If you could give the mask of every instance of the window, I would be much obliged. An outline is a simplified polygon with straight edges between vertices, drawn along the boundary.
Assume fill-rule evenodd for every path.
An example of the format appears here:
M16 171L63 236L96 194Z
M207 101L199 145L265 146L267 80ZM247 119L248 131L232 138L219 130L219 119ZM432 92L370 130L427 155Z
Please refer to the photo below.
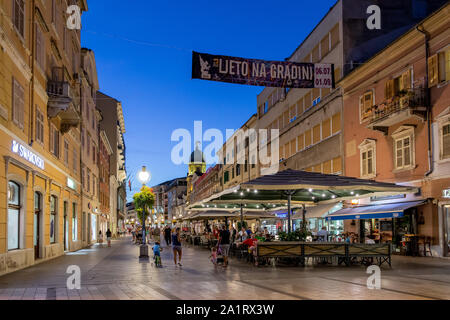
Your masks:
M52 0L52 23L55 23L56 21L56 0Z
M305 146L306 148L310 146L312 143L312 130L310 129L305 132Z
M88 133L87 140L87 155L89 158L90 154L90 150L91 146L90 145L90 139L91 141L90 136Z
M331 119L328 119L322 122L322 138L324 139L328 138L331 134Z
M76 148L73 148L73 171L76 175L78 171L78 156Z
M81 144L84 149L85 143L85 134L83 126L81 129Z
M285 159L287 159L291 156L290 149L290 143L286 143L284 146L284 155Z
M360 176L363 178L374 178L376 175L376 144L374 140L370 139L365 139L359 147L360 151Z
M240 164L237 164L236 167L236 176L240 176L241 172Z
M446 123L442 128L442 150L441 154L442 154L441 158L444 159L450 158L450 123Z
M332 172L331 168L332 164L332 161L330 160L328 161L323 163L322 166L322 173L327 174L331 174Z
M24 98L24 90L23 88L17 80L13 78L13 121L19 128L23 130L24 126L24 105L25 107Z
M14 250L19 249L20 243L20 219L21 203L20 186L16 183L11 180L8 184L8 250Z
M72 206L73 211L72 216L72 239L73 241L77 241L78 227L78 223L76 207L76 203L73 203Z
M82 168L81 175L81 182L84 189L85 187L85 170L86 169Z
M65 138L64 141L64 162L67 167L69 166L69 145L67 140Z
M450 80L450 49L446 50L438 53L428 58L428 69L429 87L432 87L440 83Z
M291 140L290 144L291 150L291 155L293 155L297 153L296 144L296 139L292 139L294 140Z
M35 130L36 130L35 136L35 140L40 143L43 144L44 144L44 116L39 107L37 105L36 107L36 126Z
M369 119L372 114L372 108L374 104L375 104L373 91L371 90L360 96L359 106L360 114L360 123L362 123Z
M52 195L50 199L50 243L52 244L56 243L56 236L57 218L57 210L58 202L57 197Z
M297 149L298 151L302 151L304 148L304 135L302 134L298 136L297 141Z
M36 54L35 53L37 63L42 70L45 70L45 40L43 36L43 34L40 27L38 23L36 23Z
M87 192L90 192L90 171L91 170L87 169Z
M303 103L303 98L302 98L298 100L297 105L297 115L300 116L303 112L304 108Z
M94 145L92 148L92 158L94 164L96 161L96 148Z
M339 23L331 30L330 35L331 33L331 48L333 48L338 44L340 40L339 29Z
M411 69L408 70L392 79L387 81L385 87L385 98L388 99L393 98L393 97L398 95L402 92L411 88L412 84Z
M289 125L289 110L287 110L283 113L284 125L283 127L285 127Z
M342 161L341 157L337 157L332 160L332 168L333 174L342 174Z
M269 105L267 100L264 104L264 114L268 112L268 107Z
M304 111L307 111L312 105L311 95L311 91L309 91L304 97Z
M414 167L414 129L406 126L402 126L392 134L394 141L394 157L395 169L406 169Z
M341 78L341 70L338 66L338 68L335 68L334 73L335 82L338 82Z
M52 123L50 133L50 150L52 154L59 158L60 154L59 149L59 139L60 141L59 133L55 126Z
M13 0L13 12L12 16L13 24L16 30L22 38L24 38L25 20L25 1L23 0Z
M336 114L332 117L332 134L335 134L341 130L341 114L340 112Z
M322 58L326 56L328 54L329 50L329 34L327 34L321 41L321 54Z
M244 171L245 172L249 171L248 170L248 160L245 160Z
M235 177L235 174L234 167L231 168L232 175L232 179L236 178Z
M33 244L35 248L39 245L40 237L40 223L42 211L42 194L38 192L34 192L34 211L33 238Z
M229 180L229 171L225 171L224 174L224 184L228 182Z
M315 63L319 62L320 60L320 58L319 45L318 45L313 49L312 54L312 60L313 58L312 62Z
M321 125L319 124L313 128L313 144L320 142L321 138Z

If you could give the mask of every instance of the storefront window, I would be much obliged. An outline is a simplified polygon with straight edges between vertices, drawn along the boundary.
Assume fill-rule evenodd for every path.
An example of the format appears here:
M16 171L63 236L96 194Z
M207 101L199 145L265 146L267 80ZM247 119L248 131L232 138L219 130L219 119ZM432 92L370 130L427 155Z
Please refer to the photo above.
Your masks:
M8 185L8 250L14 250L19 249L20 222L20 212L21 206L20 191L20 187L17 183L10 181Z
M56 226L57 206L57 197L55 196L51 196L50 205L50 243L52 244L56 243Z
M76 205L77 204L73 203L73 207L72 222L72 239L73 241L77 241L78 227L78 222L76 209Z
M92 241L96 241L97 239L97 216L94 214L92 214L91 217L91 237Z

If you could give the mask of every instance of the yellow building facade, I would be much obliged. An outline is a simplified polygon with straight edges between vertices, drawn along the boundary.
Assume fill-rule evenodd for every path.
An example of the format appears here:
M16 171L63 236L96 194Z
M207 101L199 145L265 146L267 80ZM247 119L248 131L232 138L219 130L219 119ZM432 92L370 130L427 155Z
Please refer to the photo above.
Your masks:
M81 200L80 140L80 106L78 78L80 63L80 31L67 29L67 1L13 0L0 2L0 274L11 272L61 255L66 251L73 251L82 248ZM87 10L86 1L77 1L82 12Z

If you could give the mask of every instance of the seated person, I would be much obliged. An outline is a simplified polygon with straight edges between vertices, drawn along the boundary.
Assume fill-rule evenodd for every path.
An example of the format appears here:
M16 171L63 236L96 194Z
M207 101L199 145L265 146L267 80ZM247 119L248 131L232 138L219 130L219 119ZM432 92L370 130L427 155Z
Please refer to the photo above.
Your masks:
M322 227L322 228L317 234L318 237L318 241L327 242L328 240L328 232L326 228L327 227Z
M258 240L256 239L254 234L251 234L251 237L245 240L242 244L247 245L249 249L249 253L251 253L255 254L256 250L256 247Z
M375 236L370 235L366 237L365 242L367 244L375 244L374 237Z

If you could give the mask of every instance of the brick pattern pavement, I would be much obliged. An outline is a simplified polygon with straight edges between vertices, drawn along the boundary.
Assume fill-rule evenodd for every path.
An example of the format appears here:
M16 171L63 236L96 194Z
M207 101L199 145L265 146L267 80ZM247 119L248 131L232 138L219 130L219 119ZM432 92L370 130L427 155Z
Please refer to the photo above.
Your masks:
M393 300L400 299L417 300L450 299L450 261L441 259L394 257L393 268L382 268L382 290L371 290L366 287L367 275L363 266L346 267L342 266L272 267L256 267L232 258L229 268L214 267L209 261L209 251L200 248L188 247L183 248L183 267L174 266L170 248L166 248L162 254L163 268L156 268L151 261L145 262L138 259L138 246L133 245L129 239L114 241L112 248L98 245L10 274L0 277L0 300L162 300L173 299L184 300L221 299L225 300L294 299L300 300L319 299L374 299ZM69 275L65 273L68 265L80 265L82 273L80 290L67 290L66 281Z

